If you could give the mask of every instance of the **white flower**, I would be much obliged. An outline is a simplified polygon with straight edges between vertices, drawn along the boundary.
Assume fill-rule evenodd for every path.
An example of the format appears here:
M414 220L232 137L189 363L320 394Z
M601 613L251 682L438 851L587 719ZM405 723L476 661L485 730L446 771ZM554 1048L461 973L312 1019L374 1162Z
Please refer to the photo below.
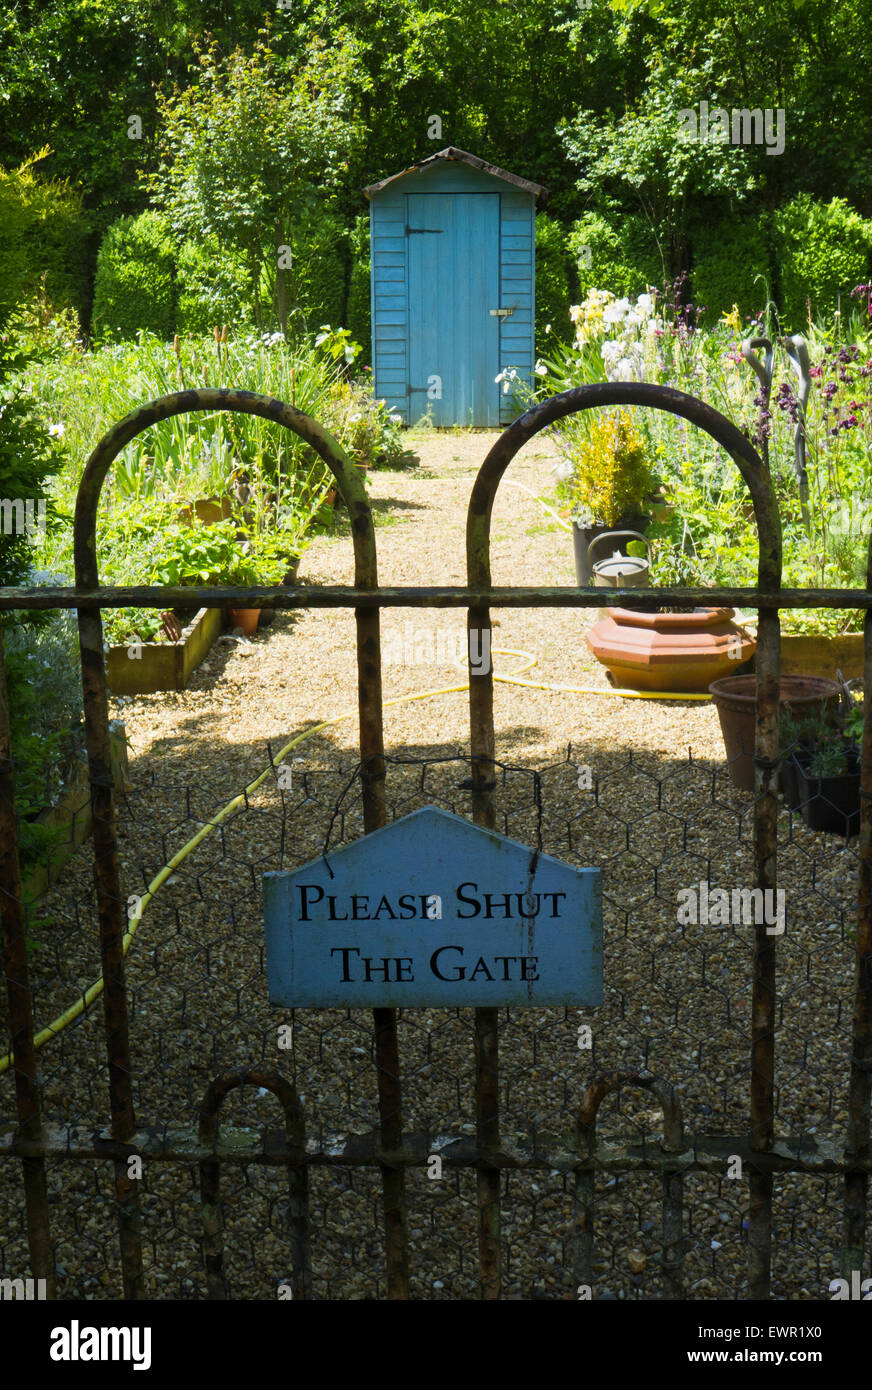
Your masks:
M620 358L623 350L621 344L616 341L607 340L602 345L601 352L604 364L608 367L613 367Z
M51 423L49 426L48 432L50 436L63 437L65 433L65 425L61 422L56 423Z
M574 469L570 460L566 459L560 459L552 467L551 472L556 481L560 482L567 481L573 476Z
M545 334L550 333L551 329L551 324L547 323L545 327Z
M603 311L603 322L611 324L617 324L621 322L630 311L630 306L628 298L622 298L607 306Z
M543 376L547 375L547 369L542 362L537 360L537 361L534 367L534 372L536 375Z
M636 307L637 311L645 317L649 317L654 311L655 303L653 294L648 293L638 296Z
M391 423L396 424L401 424L403 417L399 414L391 414L389 417Z

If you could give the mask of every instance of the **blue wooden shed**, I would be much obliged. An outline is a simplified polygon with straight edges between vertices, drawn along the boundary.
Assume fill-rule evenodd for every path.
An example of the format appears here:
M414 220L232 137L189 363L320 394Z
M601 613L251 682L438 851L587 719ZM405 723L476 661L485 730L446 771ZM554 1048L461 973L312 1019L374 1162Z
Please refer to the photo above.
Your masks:
M371 248L372 362L375 395L410 424L430 412L433 425L495 427L512 419L507 398L494 378L505 368L513 367L529 378L534 364L535 210L547 200L547 189L452 146L363 190L370 202Z

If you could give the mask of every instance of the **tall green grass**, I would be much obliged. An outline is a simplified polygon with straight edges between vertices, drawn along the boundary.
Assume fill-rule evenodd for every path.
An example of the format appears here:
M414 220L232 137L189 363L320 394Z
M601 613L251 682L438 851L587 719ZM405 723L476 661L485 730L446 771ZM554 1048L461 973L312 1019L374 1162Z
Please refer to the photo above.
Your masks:
M166 343L144 332L137 341L105 346L94 352L69 351L27 369L28 383L62 435L68 462L57 481L56 504L71 521L84 464L101 436L130 411L162 395L199 386L242 389L283 399L319 421L343 443L348 419L375 408L346 378L344 358L329 340L289 347L279 335L249 336L225 342L207 337ZM223 411L197 412L161 421L129 443L113 465L101 498L101 528L119 536L119 513L145 511L154 516L154 503L168 518L198 499L232 496L260 526L278 525L294 533L301 546L323 504L332 475L314 451L290 431L261 418ZM42 568L71 573L72 524L49 542L37 559ZM349 410L360 396L360 413Z

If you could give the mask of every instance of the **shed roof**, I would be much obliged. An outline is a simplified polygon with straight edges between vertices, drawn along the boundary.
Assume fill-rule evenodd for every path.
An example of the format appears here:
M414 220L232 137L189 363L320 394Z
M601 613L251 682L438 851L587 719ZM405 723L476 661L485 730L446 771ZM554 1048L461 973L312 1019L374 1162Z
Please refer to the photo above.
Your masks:
M538 204L544 205L548 197L548 189L540 184L530 181L487 162L461 149L449 146L395 174L363 188L364 194L368 199L395 181L433 165L437 161L455 161L462 162L484 173L500 179L516 187L534 195Z

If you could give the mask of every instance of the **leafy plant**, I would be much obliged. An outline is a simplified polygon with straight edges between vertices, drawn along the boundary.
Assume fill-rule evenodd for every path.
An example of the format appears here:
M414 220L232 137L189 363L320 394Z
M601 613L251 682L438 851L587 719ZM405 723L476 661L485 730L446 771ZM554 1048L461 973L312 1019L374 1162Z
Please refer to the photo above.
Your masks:
M571 456L573 472L567 483L567 493L574 517L583 524L601 523L610 526L642 510L655 484L647 461L644 443L631 423L627 411L602 413L590 426L588 437L580 440Z
M24 871L40 862L58 840L58 832L36 822L40 812L52 806L66 783L82 744L81 717L82 701L77 630L74 614L64 610L42 615L40 622L22 622L18 614L12 627L4 623L4 664L9 701L11 744L16 788L16 809L19 820L19 858ZM33 573L31 583L48 582L54 577Z
M341 91L347 80L347 56L341 47L314 52L300 70L286 75L277 72L268 38L260 36L247 56L240 47L223 57L217 45L194 47L199 70L193 84L158 95L160 165L145 175L155 201L172 219L175 227L191 236L212 236L244 258L254 287L264 281L274 301L276 320L284 333L300 300L294 260L286 259L296 226L324 200L324 190L335 185L344 150L349 146L353 132L342 109ZM256 295L255 310L261 323L260 299Z
M156 212L148 210L137 217L122 217L110 226L103 237L98 256L94 295L93 326L95 333L104 338L134 338L138 330L147 330L165 338L172 336L175 320L175 288L174 277L175 249L168 220Z
M863 702L853 702L848 712L836 712L822 702L821 706L797 719L789 707L782 709L779 718L779 741L782 754L793 752L812 777L840 777L858 769L859 747L863 724Z

